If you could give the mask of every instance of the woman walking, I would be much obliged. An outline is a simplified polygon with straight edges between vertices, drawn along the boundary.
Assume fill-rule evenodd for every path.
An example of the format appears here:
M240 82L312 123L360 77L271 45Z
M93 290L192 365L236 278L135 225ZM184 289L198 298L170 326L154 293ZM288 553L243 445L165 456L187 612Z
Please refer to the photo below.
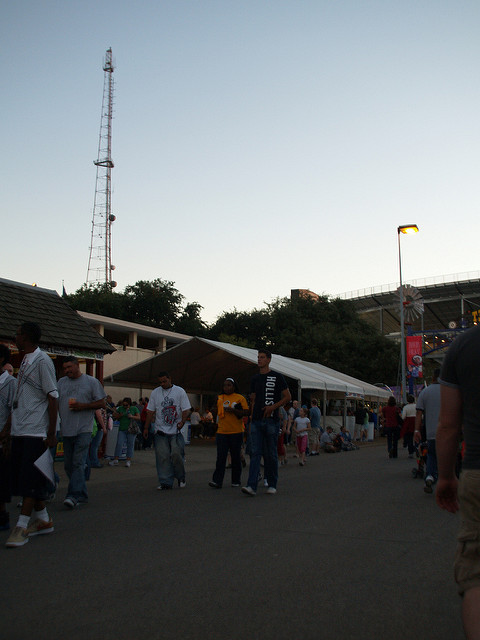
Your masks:
M242 468L241 455L244 433L244 424L242 418L249 413L248 403L244 397L238 393L238 387L233 378L225 378L223 385L223 393L218 396L217 405L218 427L216 436L217 454L216 467L209 485L213 488L222 488L225 472L228 451L231 455L231 484L235 487L241 487L241 472Z
M388 453L390 458L398 458L398 442L400 431L399 416L400 418L400 410L396 403L396 398L390 395L386 406L382 408L382 420L385 433L387 437L387 445Z
M114 460L109 462L110 467L118 465L118 461L126 440L127 446L126 462L125 466L130 467L134 449L134 445L137 434L140 433L140 413L137 407L133 406L131 398L125 397L117 408L113 410L113 417L120 422L115 452Z

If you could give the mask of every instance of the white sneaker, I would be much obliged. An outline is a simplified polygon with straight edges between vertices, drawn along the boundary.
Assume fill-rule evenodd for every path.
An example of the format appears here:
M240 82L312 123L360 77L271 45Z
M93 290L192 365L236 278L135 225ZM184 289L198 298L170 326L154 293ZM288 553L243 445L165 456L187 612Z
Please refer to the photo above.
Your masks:
M185 488L186 486L186 482L184 479L183 481L179 481L179 488Z
M131 461L129 460L127 460L125 464L125 467L130 467L131 465Z
M246 494L253 497L254 495L255 497L256 493L253 489L253 488L249 486L244 486L246 487L242 487L241 491Z
M268 483L267 479L264 479L264 486L267 487L269 486Z
M277 491L276 488L272 487L269 487L266 492L268 494L276 494Z
M118 464L118 460L112 460L108 462L109 466L117 466Z

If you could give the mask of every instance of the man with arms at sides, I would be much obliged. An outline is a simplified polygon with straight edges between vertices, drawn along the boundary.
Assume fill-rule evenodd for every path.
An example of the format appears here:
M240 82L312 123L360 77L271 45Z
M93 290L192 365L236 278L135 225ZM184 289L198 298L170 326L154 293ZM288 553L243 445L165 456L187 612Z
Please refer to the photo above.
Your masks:
M64 448L64 465L69 481L67 492L64 504L68 509L73 509L80 503L88 503L88 496L85 479L85 464L91 441L95 411L106 407L106 393L99 380L81 372L78 359L74 356L69 356L64 360L63 367L65 375L58 381L59 401L59 411Z
M440 507L454 514L460 508L461 522L455 561L455 576L459 592L463 599L462 614L465 633L468 640L480 640L480 556L479 549L480 525L480 327L475 327L457 337L450 347L444 360L440 378L441 401L439 422L436 437L436 449L439 475L436 492L436 501ZM465 453L459 483L455 474L455 469L462 426L465 442Z
M167 371L161 371L158 375L160 385L151 394L147 409L143 435L147 438L152 420L155 413L154 432L154 441L157 472L159 484L157 490L165 490L172 489L176 477L180 488L186 487L185 474L184 455L185 443L181 431L190 413L191 404L184 389L172 384L170 376Z
M58 404L57 400L58 396L54 365L50 357L38 347L41 337L41 327L33 322L25 322L18 329L15 338L18 348L25 354L18 372L16 393L13 402L11 438L12 494L23 498L21 510L17 523L6 543L6 547L19 547L28 542L29 536L52 533L54 529L52 521L47 512L45 500L48 496L48 481L33 464L44 453L45 449L56 445L56 428Z
M278 463L277 444L279 429L279 407L283 406L290 401L291 395L286 382L282 374L272 371L270 365L272 354L267 350L259 349L258 358L259 373L252 378L250 398L252 409L252 416L250 429L251 445L251 454L249 474L247 486L242 487L242 492L250 496L255 496L257 487L261 456L264 454L265 474L268 485L267 493L275 495L278 478Z
M309 416L311 425L311 430L308 435L309 435L309 440L310 456L319 455L320 446L319 442L321 435L321 414L320 410L318 406L318 401L316 398L312 398L310 412Z

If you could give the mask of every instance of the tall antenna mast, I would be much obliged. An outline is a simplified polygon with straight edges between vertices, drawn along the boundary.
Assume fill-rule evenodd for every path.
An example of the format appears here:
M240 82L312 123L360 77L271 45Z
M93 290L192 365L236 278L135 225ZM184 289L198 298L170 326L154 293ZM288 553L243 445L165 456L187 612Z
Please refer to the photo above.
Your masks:
M114 82L113 77L114 68L112 58L112 50L110 47L106 52L103 68L104 72L104 85L97 161L93 161L97 168L93 211L91 241L86 282L88 284L108 284L115 288L117 283L112 279L112 273L115 268L111 261L111 227L116 218L111 212L111 171L114 165L111 155Z

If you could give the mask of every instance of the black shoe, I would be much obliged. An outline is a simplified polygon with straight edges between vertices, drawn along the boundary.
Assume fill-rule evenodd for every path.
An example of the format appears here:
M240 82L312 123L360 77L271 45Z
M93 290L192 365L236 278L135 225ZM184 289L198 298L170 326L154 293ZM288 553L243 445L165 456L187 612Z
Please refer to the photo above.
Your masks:
M213 488L220 489L222 488L222 486L218 484L213 481L210 481L208 484L209 486Z

